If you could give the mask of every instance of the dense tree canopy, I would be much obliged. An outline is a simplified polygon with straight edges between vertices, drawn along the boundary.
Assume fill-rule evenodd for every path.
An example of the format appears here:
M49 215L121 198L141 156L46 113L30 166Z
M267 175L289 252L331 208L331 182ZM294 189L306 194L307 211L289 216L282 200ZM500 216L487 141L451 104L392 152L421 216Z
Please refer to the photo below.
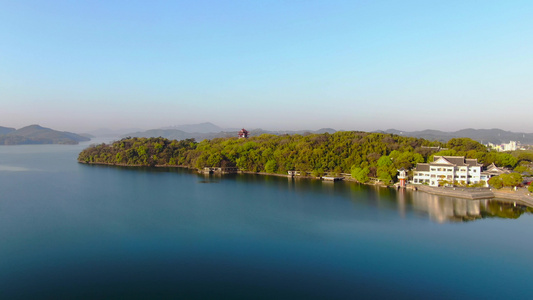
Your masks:
M189 139L179 141L162 138L125 138L110 145L102 144L89 147L80 153L79 162L143 166L182 166L192 168L215 167L236 167L244 171L286 174L290 169L319 176L325 173L351 173L353 177L362 182L367 181L371 178L378 178L384 181L394 180L398 169L403 168L409 170L421 162L431 161L433 155L463 155L470 158L476 158L486 165L495 162L501 166L515 167L520 159L507 153L490 152L482 145L470 139L452 139L446 144L434 142L419 138L406 137L389 134L358 132L349 131L332 134L286 135L275 135L265 134L247 139L229 138L220 138L199 142ZM447 150L434 153L436 149L447 146ZM529 156L522 156L522 160L529 159Z
M493 187L497 189L499 189L503 187L514 187L519 185L523 182L523 178L521 174L517 173L511 173L507 174L502 174L498 176L495 176L489 179L488 183Z
M379 176L390 180L396 173L396 169L403 167L408 169L425 160L428 153L423 146L442 146L437 142L431 142L423 139L397 136L389 134L357 132L338 132L334 134L286 135L279 136L265 134L247 139L223 138L202 141L198 143L193 140L172 141L162 138L126 138L109 145L97 145L84 150L79 156L80 162L152 166L157 165L179 165L196 168L211 167L236 167L245 171L278 173L285 174L289 170L324 173L322 172L349 173L354 168L368 169L367 176L375 177Z

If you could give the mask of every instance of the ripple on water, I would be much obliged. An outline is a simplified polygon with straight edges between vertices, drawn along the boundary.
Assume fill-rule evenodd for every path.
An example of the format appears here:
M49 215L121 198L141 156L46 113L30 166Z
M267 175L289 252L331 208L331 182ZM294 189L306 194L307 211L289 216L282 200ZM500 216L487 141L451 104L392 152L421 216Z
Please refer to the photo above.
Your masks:
M8 171L15 172L30 171L30 169L21 167L11 166L0 165L0 171Z

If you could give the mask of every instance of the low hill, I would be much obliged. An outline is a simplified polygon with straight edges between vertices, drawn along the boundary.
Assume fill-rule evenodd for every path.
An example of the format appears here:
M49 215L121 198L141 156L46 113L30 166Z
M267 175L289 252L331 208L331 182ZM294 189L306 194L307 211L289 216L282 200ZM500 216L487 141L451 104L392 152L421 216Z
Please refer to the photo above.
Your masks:
M183 131L189 133L211 133L225 131L230 131L230 130L222 128L214 124L209 122L204 122L206 123L180 125L162 128L166 130L166 129Z
M4 127L0 126L0 135L2 135L7 134L16 130L15 128Z
M243 171L285 174L290 170L304 171L319 175L325 172L339 173L349 173L355 170L371 177L378 176L389 182L400 167L410 169L418 162L423 162L430 153L430 147L439 148L442 143L407 137L401 137L388 134L357 132L335 132L337 133L281 135L265 134L248 138L219 138L197 142L191 139L176 141L159 137L151 138L136 137L123 139L110 145L103 144L91 146L80 153L78 161L82 163L136 166L178 166L202 169L206 167L224 167L237 168Z
M127 134L124 136L137 137L146 137L144 138L153 137L163 137L169 139L177 140L181 140L191 138L195 136L195 134L186 132L176 129L150 129L152 130L142 131Z
M57 131L52 129L43 127L38 125L30 125L17 130L11 131L6 134L0 135L0 145L9 145L32 144L77 144L82 141L88 141L91 139L74 133Z
M114 129L105 128L101 128L94 130L93 130L86 133L96 137L110 137L114 138L124 136L129 133L142 131L145 129L138 128L134 128Z
M405 137L390 134L342 131L333 134L277 135L268 134L247 138L219 138L197 142L192 139L176 141L159 137L151 138L125 138L110 145L102 144L91 146L80 153L78 161L82 163L130 166L176 166L200 169L207 167L236 168L245 172L259 172L274 173L286 175L290 171L297 171L301 174L318 177L325 173L336 174L349 173L360 182L366 182L371 178L378 178L386 183L394 179L399 169L410 170L419 163L430 161L433 155L462 156L476 159L486 166L492 163L502 166L513 168L517 165L518 159L507 153L487 151L486 147L468 138L453 139L446 144L434 142L419 138Z

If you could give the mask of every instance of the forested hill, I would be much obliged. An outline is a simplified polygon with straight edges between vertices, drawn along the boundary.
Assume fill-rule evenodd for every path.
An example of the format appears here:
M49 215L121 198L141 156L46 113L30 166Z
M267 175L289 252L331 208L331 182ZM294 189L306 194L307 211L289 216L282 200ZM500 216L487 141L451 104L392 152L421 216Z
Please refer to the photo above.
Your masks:
M319 175L326 172L360 174L361 178L378 177L385 179L392 179L399 168L412 169L417 163L426 161L439 149L427 147L446 147L450 149L437 153L441 155L464 155L475 158L486 164L496 162L500 165L508 164L511 168L518 163L514 160L508 163L495 152L488 152L484 146L468 138L450 140L447 144L409 137L405 137L389 134L358 132L338 132L334 134L286 135L279 136L266 134L246 139L230 138L219 138L198 143L191 139L178 141L161 138L126 138L109 145L103 144L90 147L80 153L78 160L83 163L92 163L143 166L167 165L172 166L183 166L192 168L215 167L236 167L244 171L276 173L285 174L289 170L307 171Z
M31 125L15 130L10 130L4 134L0 134L0 145L9 145L32 144L77 144L81 141L88 141L91 139L74 133L57 131L49 128L42 127L38 125Z

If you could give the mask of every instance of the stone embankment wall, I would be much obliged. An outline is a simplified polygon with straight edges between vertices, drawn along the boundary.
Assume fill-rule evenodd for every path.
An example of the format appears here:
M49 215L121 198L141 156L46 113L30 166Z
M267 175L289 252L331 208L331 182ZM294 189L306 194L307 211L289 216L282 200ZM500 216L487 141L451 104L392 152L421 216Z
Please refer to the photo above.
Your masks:
M466 188L454 187L456 188L448 187L433 187L422 185L417 186L418 190L432 194L434 194L452 197L470 199L489 199L494 198L494 194L490 189L486 188Z
M459 198L470 199L491 199L495 198L500 200L515 201L533 207L533 197L528 193L521 191L514 192L508 191L501 191L493 190L486 188L468 188L454 187L456 188L448 187L432 187L421 185L416 185L416 188L421 191L432 194L440 195Z
M515 192L503 191L493 190L494 197L497 199L511 200L514 201L533 207L533 196L532 196L528 193L521 191Z

